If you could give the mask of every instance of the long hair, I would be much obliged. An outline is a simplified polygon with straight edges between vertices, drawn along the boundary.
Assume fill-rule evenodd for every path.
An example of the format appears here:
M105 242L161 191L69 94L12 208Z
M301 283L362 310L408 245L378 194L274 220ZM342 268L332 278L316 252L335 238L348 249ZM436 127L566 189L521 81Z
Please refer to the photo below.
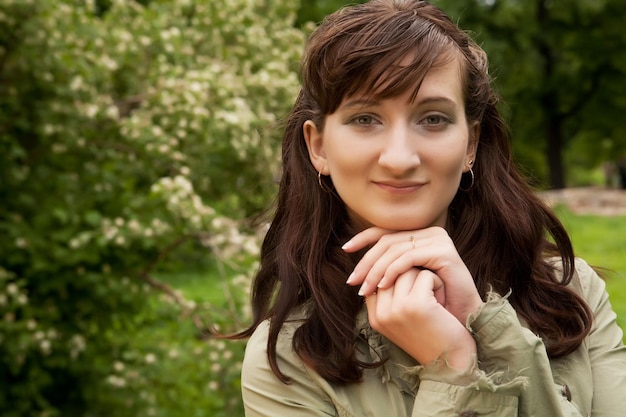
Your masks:
M328 176L319 178L310 160L303 134L303 123L311 119L323 130L325 116L334 112L343 99L365 89L380 99L397 96L411 88L415 96L428 69L451 56L460 57L467 122L480 125L479 145L474 168L476 184L468 191L458 191L449 208L447 230L474 278L483 299L490 289L501 294L511 291L509 301L531 329L546 340L550 357L564 356L576 349L591 329L591 312L585 301L567 287L574 273L574 254L568 235L557 218L536 196L516 169L511 156L508 131L497 109L498 98L491 85L485 53L439 9L422 0L374 0L364 4L345 8L327 17L309 39L301 65L302 87L286 123L282 146L282 174L273 220L262 246L260 268L254 281L252 293L253 319L251 326L234 337L249 337L263 320L269 319L268 360L275 374L285 383L290 379L279 370L276 354L277 338L284 323L297 308L303 310L303 321L293 337L293 347L302 360L330 382L341 384L360 380L363 368L379 364L362 364L354 358L358 336L355 328L356 316L363 304L355 289L344 283L361 255L348 255L340 247L354 234L344 204L335 191ZM560 281L549 256L560 256L563 273ZM406 66L406 58L413 60Z

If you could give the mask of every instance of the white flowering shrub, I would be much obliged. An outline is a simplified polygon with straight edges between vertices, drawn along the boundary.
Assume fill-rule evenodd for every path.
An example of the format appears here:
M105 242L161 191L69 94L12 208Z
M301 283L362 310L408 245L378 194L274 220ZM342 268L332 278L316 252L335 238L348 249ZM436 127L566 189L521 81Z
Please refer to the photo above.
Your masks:
M181 416L241 415L238 380L243 344L219 340L198 329L214 324L224 331L235 330L235 319L245 323L248 283L258 250L258 239L240 221L265 207L273 195L278 167L277 120L288 112L298 88L296 69L304 39L302 32L293 28L298 3L290 0L164 1L3 0L0 4L0 284L0 414L4 416ZM222 286L228 295L223 306L210 305L200 299L191 300L157 279L159 271L185 267L181 259L208 260L230 271Z

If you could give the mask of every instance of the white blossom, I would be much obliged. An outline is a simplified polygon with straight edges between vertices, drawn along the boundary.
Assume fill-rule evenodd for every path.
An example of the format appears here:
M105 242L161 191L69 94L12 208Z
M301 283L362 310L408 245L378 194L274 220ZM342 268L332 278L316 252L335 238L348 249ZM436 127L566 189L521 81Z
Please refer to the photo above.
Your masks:
M18 294L19 292L19 287L14 283L9 283L6 288L7 293L10 295L14 296Z
M123 378L119 376L115 375L109 375L106 380L111 386L118 388L122 388L126 386L126 380Z
M70 84L70 88L72 91L76 91L82 88L83 84L84 84L83 79L81 76L77 75L71 80Z
M40 346L39 344L40 349L44 355L48 356L51 352L51 344L50 340L46 339L44 339L40 341Z

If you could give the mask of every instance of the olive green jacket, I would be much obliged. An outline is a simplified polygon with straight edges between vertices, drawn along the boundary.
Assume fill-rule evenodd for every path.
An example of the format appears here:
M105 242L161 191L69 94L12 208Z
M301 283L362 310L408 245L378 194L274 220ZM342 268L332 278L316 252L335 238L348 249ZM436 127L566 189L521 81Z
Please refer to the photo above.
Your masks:
M294 381L287 385L279 381L269 367L266 352L268 329L266 321L259 326L248 343L242 371L242 392L247 417L338 416L343 417L494 416L503 417L522 416L555 417L565 416L626 417L626 350L622 341L623 333L616 323L616 316L610 305L604 283L586 263L577 259L577 274L569 285L585 298L594 313L593 329L578 350L562 358L550 360L541 339L523 325L505 297L492 294L480 310L469 318L467 326L477 342L478 356L475 366L463 372L451 369L442 358L426 366L422 366L368 325L365 307L358 318L359 329L368 341L358 348L364 354L358 359L373 361L381 356L389 358L382 367L364 370L363 382L340 386L329 383L303 362L292 349L292 336L299 323L296 319L286 323L279 336L277 348L279 368Z

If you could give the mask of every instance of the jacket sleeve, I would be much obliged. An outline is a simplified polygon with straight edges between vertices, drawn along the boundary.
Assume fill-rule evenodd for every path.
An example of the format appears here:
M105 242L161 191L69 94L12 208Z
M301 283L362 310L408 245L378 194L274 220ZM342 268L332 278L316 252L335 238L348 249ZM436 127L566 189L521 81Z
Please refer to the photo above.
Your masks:
M477 364L461 375L447 366L444 361L440 360L421 369L418 374L421 381L414 408L413 417L419 417L429 415L462 415L473 416L494 415L506 417L530 416L577 417L582 416L559 392L554 382L548 357L542 340L521 324L513 308L506 299L495 294L491 294L481 310L468 318L468 326L475 338L478 350Z
M283 384L270 369L267 356L268 324L264 321L259 326L248 342L242 367L241 380L245 413L246 417L265 417L288 416L317 417L337 416L335 408L327 396L310 377L307 370L302 362L293 352L290 346L281 346L281 344L289 344L291 340L284 332L289 332L293 330L290 326L286 326L279 336L277 349L279 369L291 378L291 384Z
M474 335L478 349L478 368L467 371L461 377L441 361L421 369L418 374L422 381L416 399L414 417L421 416L420 410L428 410L428 415L446 415L432 413L437 409L452 415L461 415L466 409L471 415L580 417L581 413L573 404L567 400L555 383L543 341L520 323L515 312L506 299L492 293L483 308L468 320L468 327ZM576 259L577 275L571 287L580 292L593 312L593 328L581 347L587 351L592 378L588 386L591 391L592 405L591 417L622 417L626 408L626 348L623 343L623 333L616 321L616 315L610 304L604 281L584 261ZM463 378L475 378L467 383L463 382Z
M626 348L623 343L623 332L616 322L616 315L610 304L604 281L598 277L594 270L585 263L581 261L576 263L583 293L594 314L594 323L588 339L588 351L593 378L593 384L592 417L616 417L624 415L626 408Z

